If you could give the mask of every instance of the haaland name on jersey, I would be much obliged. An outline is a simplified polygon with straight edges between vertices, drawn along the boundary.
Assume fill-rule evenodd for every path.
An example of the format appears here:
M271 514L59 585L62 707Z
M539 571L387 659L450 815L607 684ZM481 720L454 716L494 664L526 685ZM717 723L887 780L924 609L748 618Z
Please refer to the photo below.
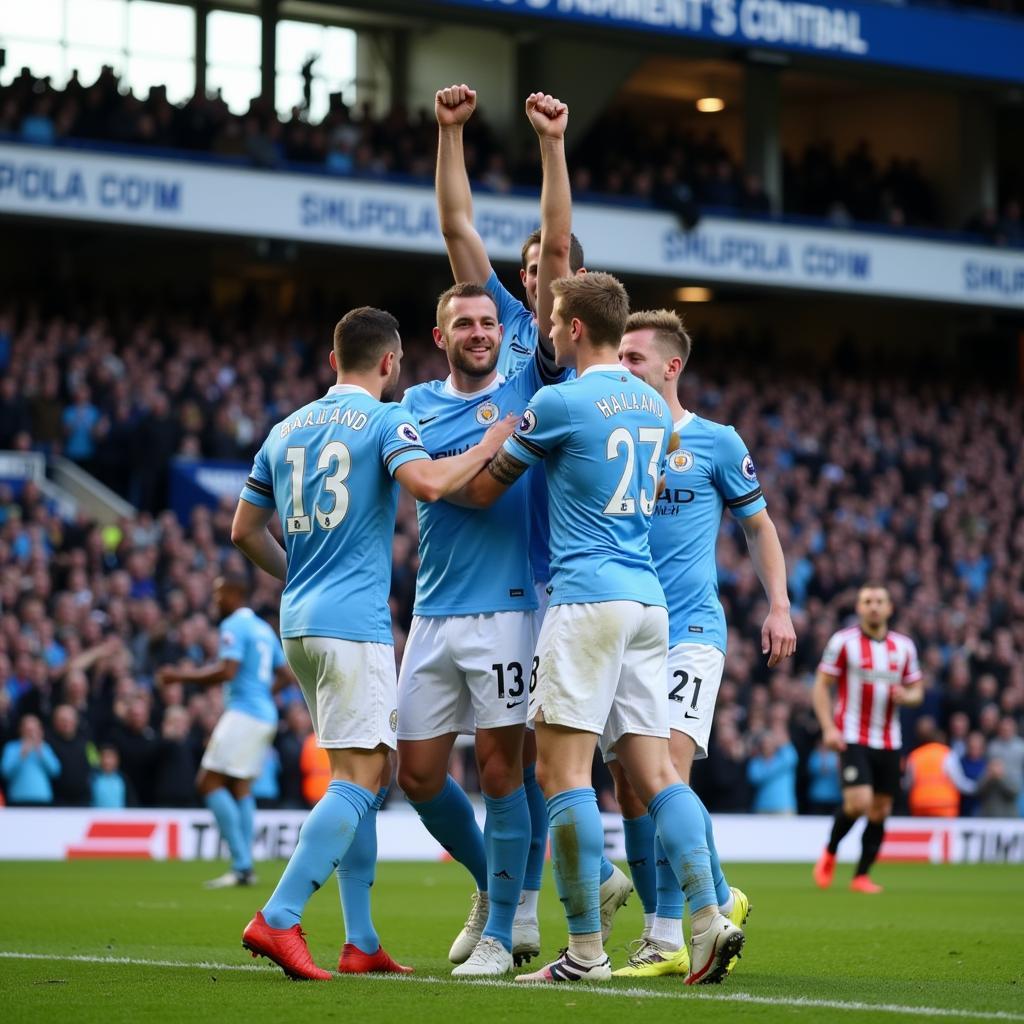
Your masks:
M333 409L328 416L326 409L321 408L314 417L314 410L309 410L304 418L298 415L287 421L281 423L279 429L281 438L285 438L292 432L301 428L331 425L339 425L349 427L354 430L362 430L369 420L368 415L363 412L351 409L342 410L338 408Z
M664 416L664 406L661 401L646 394L626 393L621 391L616 394L612 394L595 402L596 407L606 419L621 413L635 410L652 413L660 418Z

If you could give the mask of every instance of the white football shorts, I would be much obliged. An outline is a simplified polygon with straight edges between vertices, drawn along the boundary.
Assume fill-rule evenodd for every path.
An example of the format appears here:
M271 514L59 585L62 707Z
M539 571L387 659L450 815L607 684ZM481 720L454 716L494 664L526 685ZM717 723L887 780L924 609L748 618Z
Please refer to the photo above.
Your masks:
M276 724L272 724L237 710L228 709L219 719L212 733L201 762L202 769L237 779L254 779L262 773L266 753L277 732Z
M598 734L602 752L610 751L624 734L669 737L668 711L664 690L667 652L668 620L666 608L629 601L553 605L548 607L537 648L538 665L536 689L531 696L529 717L531 722L541 710L544 722Z
M452 733L472 734L478 729L490 729L525 724L534 648L533 611L506 611L486 614L440 617L413 617L400 670L398 686L399 738L403 740L424 740Z
M326 637L309 636L283 639L285 655L297 678L311 716L314 731L319 747L327 749L374 749L382 744L396 749L397 719L397 686L394 649L391 645Z
M696 745L695 759L705 759L708 755L708 746L716 702L724 671L725 655L715 647L706 644L680 643L670 649L668 656L669 712L670 728L689 736Z

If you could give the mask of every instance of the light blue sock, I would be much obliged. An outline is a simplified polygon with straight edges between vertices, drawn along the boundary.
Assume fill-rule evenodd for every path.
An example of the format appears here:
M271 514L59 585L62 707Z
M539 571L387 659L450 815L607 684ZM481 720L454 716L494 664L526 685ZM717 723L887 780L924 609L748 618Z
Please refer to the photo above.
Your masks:
M655 859L655 828L650 816L646 814L638 818L623 820L626 855L635 889L638 895L645 913L654 913L657 903L657 883Z
M547 803L540 786L536 780L536 765L524 766L524 782L531 822L531 838L523 885L523 889L537 891L541 889L545 859L547 851L548 825Z
M236 871L252 870L252 856L256 802L251 793L235 800L238 808L241 831L242 845L246 855L245 863L240 865L236 863L232 865Z
M600 912L600 879L604 834L595 791L589 787L568 790L548 799L553 871L558 893L566 914L570 934L589 934L601 931Z
M231 793L225 787L220 787L205 795L205 803L214 816L222 837L229 847L233 870L243 870L246 866L251 867L251 857L243 839L242 823L239 807Z
M691 914L713 904L718 905L712 873L704 819L700 802L689 786L681 782L666 787L650 801L648 808L670 865L690 904Z
M388 791L388 787L382 787L378 792L371 806L361 819L351 845L337 868L346 942L354 944L364 953L374 954L380 946L380 941L372 920L370 891L374 883L377 857L377 812L382 807Z
M270 928L285 929L299 923L306 903L338 866L351 845L361 819L372 805L375 797L371 791L348 781L332 780L324 795L313 808L300 830L298 843L278 884L262 912Z
M531 839L531 819L525 790L522 786L511 794L500 798L483 795L487 811L484 834L489 874L488 884L489 912L483 935L498 939L511 953L513 922L518 905Z
M434 799L420 803L411 803L429 832L452 857L468 869L473 876L480 891L488 891L487 859L483 834L477 824L472 805L465 793L452 777L448 776L444 788Z
M706 841L709 850L711 868L719 907L726 905L731 895L731 890L726 880L720 861L715 842L711 816L702 801L695 794L704 816Z
M613 872L613 866L609 859L602 853L600 868L600 883L602 884L610 878Z
M656 836L654 844L656 868L657 900L656 915L660 918L682 920L685 901L679 880L672 869L670 861L660 841Z

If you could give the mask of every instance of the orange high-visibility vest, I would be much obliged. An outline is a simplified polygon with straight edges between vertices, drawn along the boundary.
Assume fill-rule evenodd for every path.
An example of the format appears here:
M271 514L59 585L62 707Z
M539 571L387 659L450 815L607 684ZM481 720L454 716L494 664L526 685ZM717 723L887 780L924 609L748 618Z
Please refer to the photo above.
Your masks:
M909 805L912 816L955 817L959 814L960 798L959 791L943 770L943 764L951 749L944 744L933 742L917 748L909 755L908 762L912 770L912 783L909 795Z
M317 745L315 735L310 733L303 745L300 757L301 786L304 799L311 805L319 801L326 791L331 779L331 770L327 752Z

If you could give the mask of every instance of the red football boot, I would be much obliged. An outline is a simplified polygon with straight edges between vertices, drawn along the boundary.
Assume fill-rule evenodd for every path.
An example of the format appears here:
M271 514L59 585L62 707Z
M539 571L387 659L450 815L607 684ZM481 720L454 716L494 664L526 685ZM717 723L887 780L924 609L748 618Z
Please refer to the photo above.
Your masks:
M813 878L818 887L825 889L831 886L834 876L836 861L836 855L832 854L826 848L822 853L815 865L813 871Z
M882 893L884 891L882 887L873 882L865 873L854 877L850 884L850 890L857 893L873 895Z
M314 963L305 940L305 936L298 924L286 929L273 929L268 924L259 910L243 931L242 946L250 951L254 957L265 956L281 967L287 976L294 980L332 980L333 976L330 972L322 970Z
M366 954L354 944L346 943L340 955L338 966L338 972L355 974L378 973L409 974L414 973L414 968L397 963L380 945L374 954Z

